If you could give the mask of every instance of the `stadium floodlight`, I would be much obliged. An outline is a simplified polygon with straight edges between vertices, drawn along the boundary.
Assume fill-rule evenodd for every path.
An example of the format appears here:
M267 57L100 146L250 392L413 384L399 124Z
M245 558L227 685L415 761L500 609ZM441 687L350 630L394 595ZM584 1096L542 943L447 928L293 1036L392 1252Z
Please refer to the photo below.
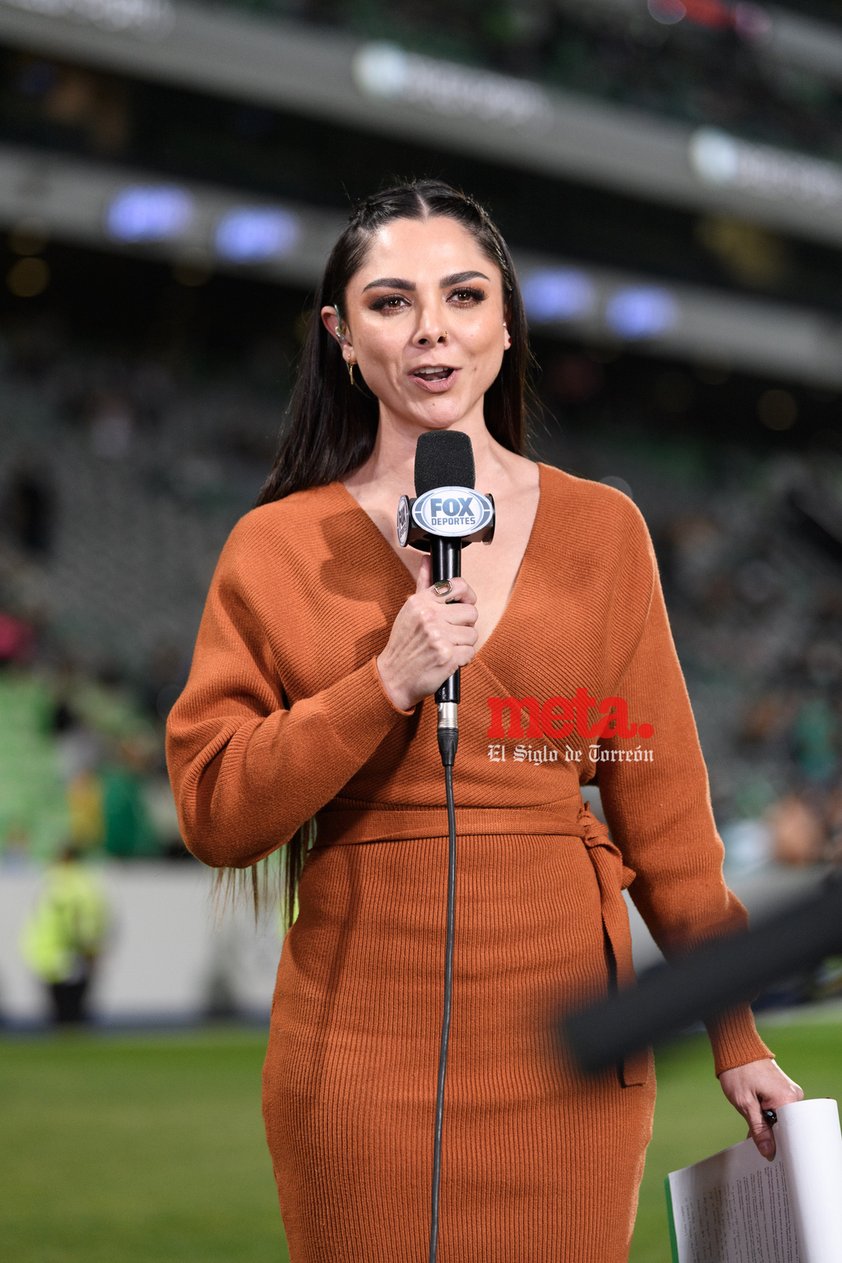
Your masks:
M534 270L522 280L522 291L525 308L530 319L536 323L582 319L592 313L596 303L596 290L593 282L584 271L572 268Z
M297 216L290 212L279 208L243 207L228 211L217 225L215 237L216 251L221 258L233 263L258 263L285 255L293 249L300 235L300 224Z
M191 225L194 215L194 201L189 192L177 186L165 185L131 185L119 191L108 205L105 222L108 234L118 241L140 243L146 241L154 242L175 239L183 235Z
M677 323L679 313L677 301L667 289L655 286L633 286L622 288L613 293L607 301L605 315L606 322L613 331L628 339L654 337L663 334Z

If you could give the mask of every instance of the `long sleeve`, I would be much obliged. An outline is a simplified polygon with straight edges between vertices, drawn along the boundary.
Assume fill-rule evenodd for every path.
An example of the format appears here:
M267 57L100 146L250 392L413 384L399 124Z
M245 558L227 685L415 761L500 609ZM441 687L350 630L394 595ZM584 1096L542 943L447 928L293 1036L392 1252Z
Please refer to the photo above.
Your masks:
M294 581L283 572L279 537L260 530L259 513L246 516L230 535L214 574L200 626L187 685L167 719L167 759L182 835L188 848L205 863L216 866L248 866L283 844L348 782L397 723L406 722L406 712L397 711L382 688L374 655L315 694L289 703L278 665L280 643L299 644L306 632L297 619ZM325 638L339 633L339 627L324 626Z
M614 695L624 699L632 723L653 725L653 735L603 738L598 778L603 807L612 837L623 853L626 864L638 874L629 892L659 946L667 956L717 934L745 926L745 908L726 886L722 874L724 848L714 823L707 772L687 691L671 633L651 539L640 512L632 504L623 564L625 583L615 615L640 625L640 633L629 659L620 672ZM772 1055L757 1035L748 1008L730 1012L709 1025L718 1074L725 1068ZM651 751L651 763L615 757L638 749Z

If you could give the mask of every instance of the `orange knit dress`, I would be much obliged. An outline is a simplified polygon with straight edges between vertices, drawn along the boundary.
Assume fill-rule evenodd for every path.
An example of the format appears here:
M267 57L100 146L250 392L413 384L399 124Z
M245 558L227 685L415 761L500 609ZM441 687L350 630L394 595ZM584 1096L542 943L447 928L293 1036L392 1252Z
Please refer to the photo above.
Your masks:
M618 491L541 465L538 515L505 614L463 675L459 749L454 773L458 842L453 1012L444 1116L439 1263L619 1263L626 1259L653 1110L654 1078L648 1054L590 1081L580 1077L553 1035L554 1018L632 972L625 885L665 951L742 923L744 911L724 885L705 768L667 620L650 538L637 507ZM447 826L432 698L407 713L396 710L380 686L375 659L415 582L348 489L338 483L299 493L248 513L231 533L212 582L187 686L169 719L168 757L184 838L197 857L212 865L248 865L282 845L303 822L316 816L318 833L300 883L298 918L283 942L262 1085L264 1116L292 1263L417 1263L426 1258L444 962ZM745 1009L725 1017L711 1031L717 1071L770 1055ZM596 780L611 834L582 804L579 786Z

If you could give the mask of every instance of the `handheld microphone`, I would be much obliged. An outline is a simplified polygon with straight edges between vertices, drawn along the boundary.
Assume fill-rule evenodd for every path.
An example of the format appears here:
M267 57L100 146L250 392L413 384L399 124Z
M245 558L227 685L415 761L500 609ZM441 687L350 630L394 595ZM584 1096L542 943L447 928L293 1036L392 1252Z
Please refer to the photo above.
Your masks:
M398 507L397 532L400 544L430 552L433 583L450 580L461 575L461 548L475 541L490 543L494 535L495 513L493 499L474 490L475 468L471 442L466 434L456 431L429 431L420 436L416 448L415 471L416 498L401 497ZM460 673L458 668L434 693L438 709L438 737L443 759L452 764L458 740L457 708L460 698Z

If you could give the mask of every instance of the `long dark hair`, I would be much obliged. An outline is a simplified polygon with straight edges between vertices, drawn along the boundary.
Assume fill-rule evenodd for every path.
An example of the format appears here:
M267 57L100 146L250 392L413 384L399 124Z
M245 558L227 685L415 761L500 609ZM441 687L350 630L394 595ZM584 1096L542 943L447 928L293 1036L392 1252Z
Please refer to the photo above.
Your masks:
M504 304L511 343L498 376L484 395L484 420L491 435L507 449L523 455L527 444L528 373L530 356L524 307L509 249L489 215L474 199L444 183L432 180L418 180L388 188L359 203L330 254L310 318L298 377L272 469L255 504L274 502L296 491L335 482L360 466L372 452L378 425L378 399L363 385L351 387L339 346L321 322L321 307L334 305L344 319L346 288L365 260L373 235L392 220L447 217L466 227L485 256L501 270ZM314 824L309 820L284 847L284 903L287 925L294 919L297 885L306 854L314 836ZM252 870L255 908L260 900L260 877Z

